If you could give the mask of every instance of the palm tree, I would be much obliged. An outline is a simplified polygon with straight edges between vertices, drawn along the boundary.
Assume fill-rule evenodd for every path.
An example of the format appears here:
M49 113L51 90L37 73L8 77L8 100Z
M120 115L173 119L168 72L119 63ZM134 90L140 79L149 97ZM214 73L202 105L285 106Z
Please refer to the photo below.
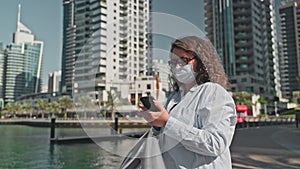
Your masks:
M108 91L108 99L106 103L106 106L110 108L111 116L112 119L114 119L115 115L116 108L117 104L118 98L117 94L113 93L112 91Z
M54 101L55 102L48 102L46 109L46 110L50 115L50 112L53 116L55 113L60 113L60 106L58 102Z
M87 117L87 111L91 110L94 106L93 101L92 103L92 98L88 96L80 96L78 99L79 110L82 110L84 114L84 119L88 118Z
M238 92L233 94L233 98L235 101L236 105L245 105L251 107L253 105L252 100L252 94L251 94L247 92L243 91L244 92Z
M258 100L259 103L264 106L264 114L267 115L267 105L268 101L262 97L261 96Z
M67 109L72 109L74 107L73 102L73 101L70 96L61 96L63 97L59 98L59 104L61 108L64 113L64 117L67 118Z
M15 111L14 108L13 103L7 103L4 108L4 111L7 113L13 113L14 115Z
M37 104L37 108L39 112L40 110L42 113L42 118L44 118L44 115L48 105L48 104L49 103L44 100L39 100Z
M30 119L32 117L32 113L34 109L33 110L33 106L31 102L24 102L21 106L23 111L24 111L25 114L28 114L29 112Z
M58 102L54 101L55 102L50 102L49 105L50 108L51 106L51 112L54 113L60 113L60 106Z
M8 111L6 112L13 113L13 115L15 118L17 113L18 114L19 110L20 112L21 107L19 103L15 102L11 103L13 102L9 103L8 102L5 106L5 109Z

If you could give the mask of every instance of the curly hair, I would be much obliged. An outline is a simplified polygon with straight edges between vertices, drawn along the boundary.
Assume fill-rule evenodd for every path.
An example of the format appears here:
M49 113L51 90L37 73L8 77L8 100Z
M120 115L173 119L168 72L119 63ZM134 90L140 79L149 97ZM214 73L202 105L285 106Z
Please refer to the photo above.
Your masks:
M193 53L196 57L197 65L196 69L197 69L196 81L198 85L208 82L212 82L217 83L222 86L226 89L229 89L229 84L227 76L225 72L221 61L215 49L209 40L205 40L195 36L189 36L178 39L177 39L172 43L171 50L171 54L175 48L178 48L183 50L189 53ZM173 82L172 85L175 91L178 91L178 85L176 81L175 82L174 77L171 77Z

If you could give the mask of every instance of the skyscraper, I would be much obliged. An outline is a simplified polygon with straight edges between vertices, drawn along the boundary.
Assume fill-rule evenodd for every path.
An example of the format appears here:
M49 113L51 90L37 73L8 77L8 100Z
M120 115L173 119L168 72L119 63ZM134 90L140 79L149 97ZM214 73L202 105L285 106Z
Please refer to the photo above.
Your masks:
M211 0L205 0L206 20L206 28L207 36L214 45L223 62L224 68L229 77L231 84L231 88L232 92L245 91L252 93L260 94L267 98L272 99L276 96L280 96L280 88L278 66L278 61L277 46L274 8L273 1L267 0L229 0L225 1Z
M76 31L76 27L74 23L75 5L75 4L74 0L64 0L63 5L63 37L62 58L61 62L62 66L62 74L61 81L60 92L65 93L71 95L72 93L73 82L74 78L75 56L75 45Z
M52 93L59 92L59 91L61 84L61 71L59 70L60 71L56 71L52 73L49 73L48 78L48 93Z
M149 0L64 0L64 15L68 17L64 17L64 50L62 64L62 85L69 94L87 94L96 95L96 97L105 98L105 92L112 89L118 91L123 90L122 87L127 85L135 79L140 73L145 74L148 68L149 46L148 34L149 30L148 26L150 14L150 5ZM67 79L71 81L74 83L67 83ZM70 49L67 55L67 48ZM69 71L74 73L67 73ZM68 34L68 30L71 30Z
M298 36L300 33L300 1L293 2L287 3L280 7L279 12L280 16L281 36L281 44L280 67L281 77L282 89L282 93L284 98L290 99L293 97L292 92L296 91L300 91L300 52L299 54L300 48L300 37Z
M3 95L5 103L12 102L21 95L37 93L40 91L41 81L41 70L43 50L43 42L39 41L35 41L35 38L30 29L20 22L21 14L21 5L19 4L18 20L17 25L17 30L14 34L13 39L13 43L9 44L6 48L4 54L3 84Z

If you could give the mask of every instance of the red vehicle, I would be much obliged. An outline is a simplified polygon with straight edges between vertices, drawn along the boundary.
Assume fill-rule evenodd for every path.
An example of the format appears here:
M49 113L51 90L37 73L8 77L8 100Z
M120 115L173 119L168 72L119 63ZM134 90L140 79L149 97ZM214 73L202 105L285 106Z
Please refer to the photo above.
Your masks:
M248 106L244 105L238 105L236 106L237 118L237 123L243 123L245 120L245 116L247 116L249 111Z

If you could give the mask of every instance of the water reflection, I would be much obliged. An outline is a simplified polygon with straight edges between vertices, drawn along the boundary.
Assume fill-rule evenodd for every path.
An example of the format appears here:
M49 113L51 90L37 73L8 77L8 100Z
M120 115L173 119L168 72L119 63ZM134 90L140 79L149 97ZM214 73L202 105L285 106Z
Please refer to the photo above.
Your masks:
M122 161L123 157L110 152L119 152L122 154L126 154L129 150L136 140L128 140L108 141L102 142L99 147L99 143L81 144L49 145L50 130L47 128L42 128L23 126L9 125L7 126L0 126L1 139L0 140L0 168L11 169L20 168L41 169L39 168L48 169L103 169L112 169L117 168ZM61 128L57 128L57 136L61 137L78 136L84 135L86 133L81 129ZM95 130L95 134L100 132Z

